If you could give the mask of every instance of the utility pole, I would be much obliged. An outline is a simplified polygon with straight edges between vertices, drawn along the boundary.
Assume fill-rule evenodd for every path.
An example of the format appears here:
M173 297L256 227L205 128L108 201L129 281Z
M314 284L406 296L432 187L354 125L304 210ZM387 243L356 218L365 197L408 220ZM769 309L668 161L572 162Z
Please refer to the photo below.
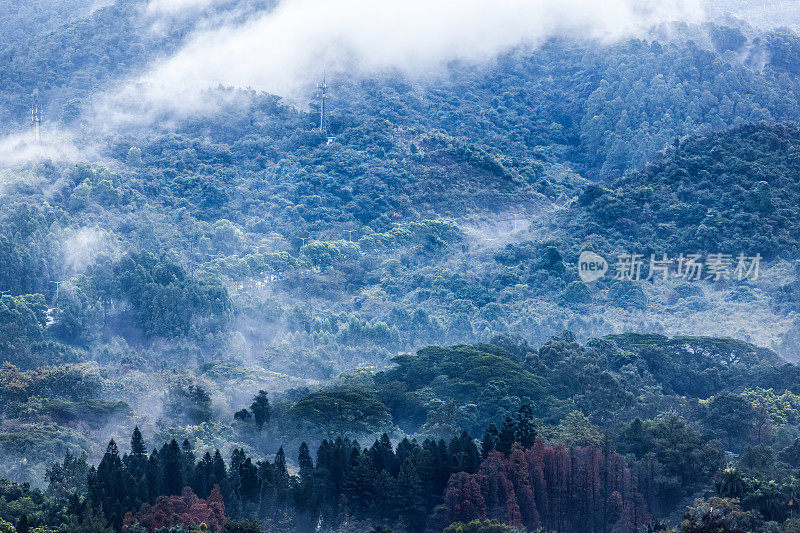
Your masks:
M517 218L518 214L516 213L513 214L514 218L514 222L513 231L516 232L517 230Z
M324 73L322 83L316 85L319 90L318 96L320 97L320 131L323 135L327 133L327 112L326 105L327 91L328 87L326 81L326 77Z
M194 265L195 245L194 241L189 241L190 249L190 254L188 258L188 265L190 273L190 278L193 283L194 281L194 271L195 267Z
M352 236L353 230L347 230L347 231L349 235L349 241L352 242Z
M302 237L298 238L302 241L302 246L300 247L305 246L306 240L308 240L308 238Z

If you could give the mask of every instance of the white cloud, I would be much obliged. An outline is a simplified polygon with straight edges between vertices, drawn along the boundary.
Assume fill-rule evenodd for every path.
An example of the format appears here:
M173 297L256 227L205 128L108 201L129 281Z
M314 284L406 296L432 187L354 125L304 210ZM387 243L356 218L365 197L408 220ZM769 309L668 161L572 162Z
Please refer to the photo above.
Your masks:
M67 135L51 135L44 133L40 142L35 141L33 130L18 134L15 134L0 138L0 168L11 166L37 159L48 159L56 161L66 161L76 158L79 152Z
M187 10L197 10L208 7L214 0L151 0L147 6L147 13L153 15L174 15Z
M65 266L72 275L83 272L101 252L113 253L117 248L112 234L95 227L84 227L77 229L67 229L63 239Z
M286 0L273 11L241 24L196 33L177 54L159 63L141 80L149 85L153 98L168 100L202 89L222 85L258 89L285 96L294 95L319 76L323 69L368 72L394 68L417 74L433 70L450 60L484 61L516 46L536 46L549 37L563 35L606 42L634 35L657 23L675 20L700 21L704 14L699 0L409 0L400 1L370 0ZM154 0L150 5L168 3L175 8L184 3L195 4L206 0Z

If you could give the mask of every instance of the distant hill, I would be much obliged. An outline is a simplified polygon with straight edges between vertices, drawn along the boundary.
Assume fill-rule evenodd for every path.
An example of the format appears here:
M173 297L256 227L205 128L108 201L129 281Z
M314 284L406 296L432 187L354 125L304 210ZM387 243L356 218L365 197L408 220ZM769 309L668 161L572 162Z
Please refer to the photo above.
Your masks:
M689 253L697 251L708 253L760 253L765 257L796 257L800 249L800 230L796 224L800 209L800 129L795 125L769 125L763 124L737 127L727 131L698 135L677 142L644 169L614 183L610 188L590 187L581 196L569 225L580 238L606 242L610 248L620 248L643 253Z

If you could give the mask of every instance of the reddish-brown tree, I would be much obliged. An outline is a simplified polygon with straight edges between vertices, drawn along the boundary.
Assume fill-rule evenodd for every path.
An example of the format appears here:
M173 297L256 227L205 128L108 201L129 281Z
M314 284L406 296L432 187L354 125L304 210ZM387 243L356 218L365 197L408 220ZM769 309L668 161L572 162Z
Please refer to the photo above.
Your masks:
M506 475L506 459L500 451L492 451L480 465L481 486L485 501L488 516L509 525L516 526L522 526L522 518L513 485Z
M184 488L181 496L159 497L153 505L145 503L137 513L126 513L123 522L123 533L127 532L132 525L139 524L151 533L162 527L181 526L196 526L204 523L210 531L218 532L222 530L225 519L224 503L218 486L215 485L207 500L200 499L189 487Z
M625 460L613 451L592 447L567 449L561 445L550 447L538 439L529 450L513 447L507 458L499 451L492 451L481 464L478 474L470 475L463 473L454 475L449 482L446 498L447 518L453 521L467 522L477 518L495 519L512 526L522 526L530 530L542 527L548 530L571 531L578 533L634 533L651 519L646 500L637 488L640 479L647 480L647 473L643 472L633 475Z
M468 474L460 472L450 478L446 491L445 502L448 508L448 523L457 522L468 523L473 520L486 518L486 507L480 481L480 474Z

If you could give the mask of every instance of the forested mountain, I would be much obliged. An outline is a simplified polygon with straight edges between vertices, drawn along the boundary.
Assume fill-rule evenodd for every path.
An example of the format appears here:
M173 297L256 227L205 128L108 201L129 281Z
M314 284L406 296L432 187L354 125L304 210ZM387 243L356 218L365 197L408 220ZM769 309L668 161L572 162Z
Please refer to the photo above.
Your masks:
M289 24L294 3L253 0L123 0L104 2L0 2L0 531L12 532L481 532L796 531L800 444L800 247L797 220L800 195L800 47L791 7L774 1L754 16L742 2L714 2L701 20L660 19L653 25L602 40L553 30L542 38L492 48L489 58L455 53L444 62L376 68L356 52L332 61L333 44L290 90L274 94L235 76L260 53L258 69L274 76L274 50L260 48L264 19L278 49L306 26L343 41L365 26L343 24L349 5L319 28L310 2L299 26ZM219 81L182 93L156 76L166 68L203 69L186 52L206 43L234 53ZM675 258L696 254L710 264L694 277L674 275ZM594 282L582 277L582 251L606 260L607 274ZM734 272L738 255L761 261L757 270ZM624 257L638 258L642 272L624 274ZM658 261L668 257L672 271L657 276Z
M592 233L608 242L608 247L621 246L646 252L671 253L688 250L717 250L727 252L763 253L770 256L796 257L799 252L795 225L800 157L800 130L795 126L771 126L760 124L740 126L730 130L675 141L674 145L642 170L616 182L613 188L603 189L594 184L587 188L570 216L575 217L571 230L584 240Z

